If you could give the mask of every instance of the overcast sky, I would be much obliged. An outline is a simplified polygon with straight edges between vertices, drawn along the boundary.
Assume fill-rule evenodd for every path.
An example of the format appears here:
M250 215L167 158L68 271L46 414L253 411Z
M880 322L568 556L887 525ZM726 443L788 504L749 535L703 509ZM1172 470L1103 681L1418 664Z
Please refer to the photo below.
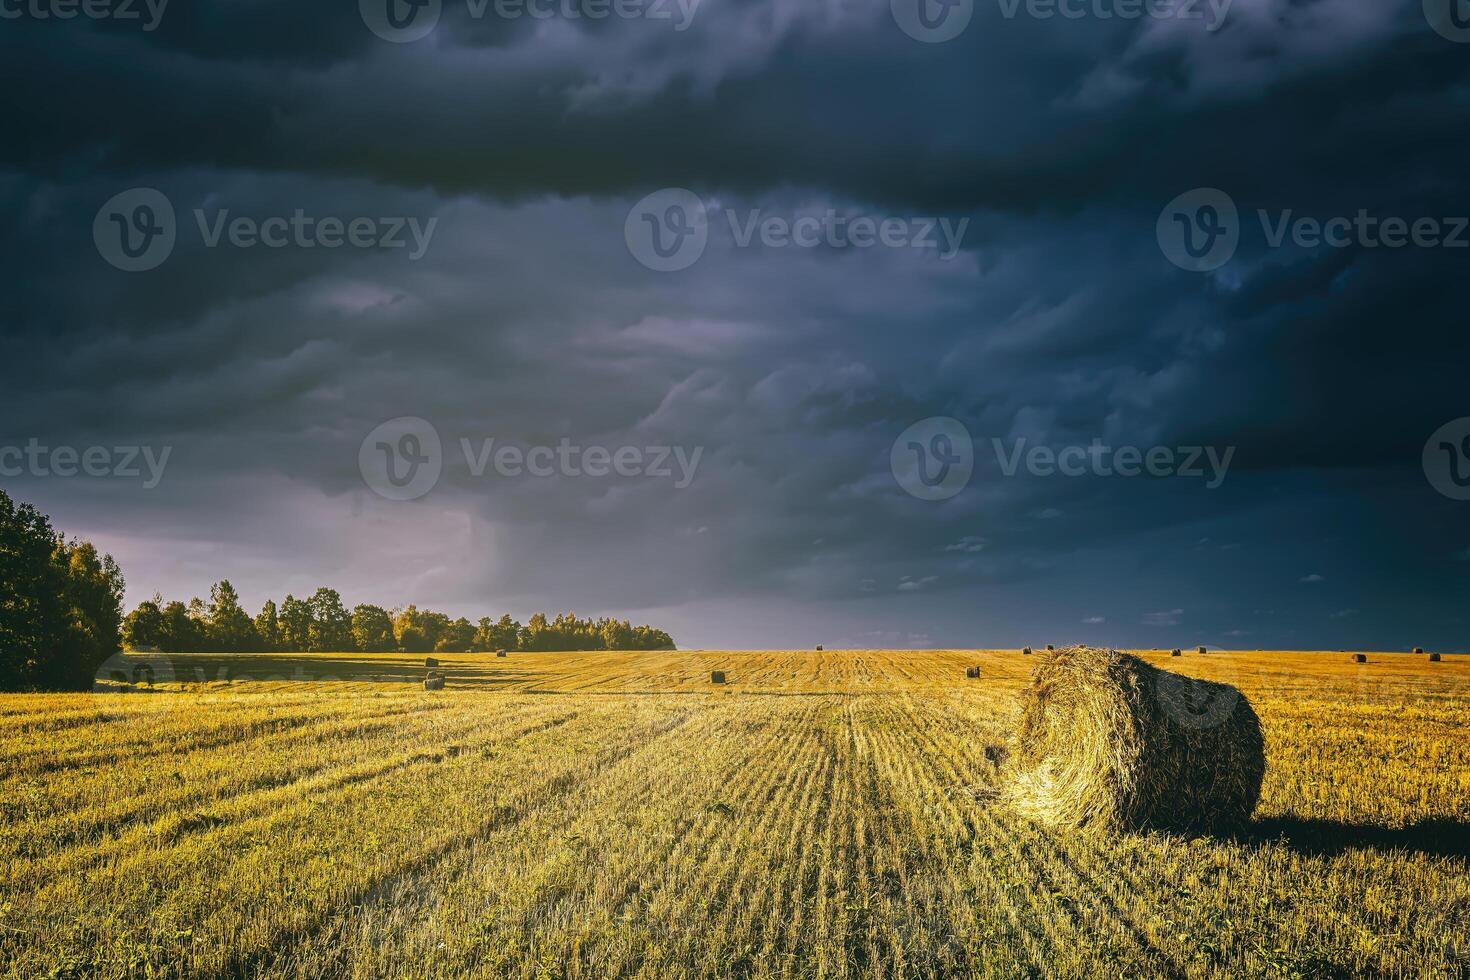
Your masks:
M422 604L471 617L564 610L654 622L685 647L976 647L1078 641L1152 647L1470 649L1470 442L1466 289L1470 274L1470 39L1429 0L1220 0L1142 17L1128 0L1075 0L1068 18L1017 0L701 0L555 0L474 2L203 0L58 20L52 0L26 0L0 20L0 260L0 486L119 558L132 604L155 593L187 599L227 576L249 605L330 584L350 603Z

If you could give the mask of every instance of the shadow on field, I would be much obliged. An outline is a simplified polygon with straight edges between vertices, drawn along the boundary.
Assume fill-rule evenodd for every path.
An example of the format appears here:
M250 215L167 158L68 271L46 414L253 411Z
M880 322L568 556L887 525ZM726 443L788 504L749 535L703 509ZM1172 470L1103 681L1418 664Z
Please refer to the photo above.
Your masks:
M1286 817L1278 817L1255 821L1236 838L1242 843L1279 845L1308 856L1336 856L1350 849L1365 848L1385 852L1395 851L1415 853L1436 857L1470 858L1470 823L1448 819L1434 819L1419 821L1401 828L1327 820Z
M253 653L249 654L161 654L127 655L127 662L149 665L151 680L202 684L216 682L368 683L417 685L425 678L425 656L439 657L452 688L492 690L509 685L527 685L545 679L546 672L527 668L524 654L513 668L493 654L430 654L366 656L351 654L329 654ZM146 691L148 686L134 684L133 690Z

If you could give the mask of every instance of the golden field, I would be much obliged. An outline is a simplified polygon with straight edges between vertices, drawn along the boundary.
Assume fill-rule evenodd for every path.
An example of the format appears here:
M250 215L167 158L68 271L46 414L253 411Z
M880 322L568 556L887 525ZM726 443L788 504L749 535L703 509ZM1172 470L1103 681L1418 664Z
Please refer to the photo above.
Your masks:
M1266 731L1269 770L1253 826L1233 839L1081 834L1031 825L995 800L999 771L985 750L1005 743L1032 660L1015 651L735 653L731 652L442 654L450 688L424 692L422 659L405 655L178 655L153 661L155 685L126 693L0 696L0 977L887 977L1058 976L1269 977L1470 975L1470 658L1374 654L1361 666L1344 653L1146 654L1166 669L1235 684L1251 698ZM710 670L726 670L730 684L710 685Z

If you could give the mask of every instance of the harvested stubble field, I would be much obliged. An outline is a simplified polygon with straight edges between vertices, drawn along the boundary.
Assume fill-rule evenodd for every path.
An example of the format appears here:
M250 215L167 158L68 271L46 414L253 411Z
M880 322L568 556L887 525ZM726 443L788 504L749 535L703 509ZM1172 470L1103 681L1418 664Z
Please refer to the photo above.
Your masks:
M152 692L0 697L0 976L518 977L1467 976L1470 958L1470 658L1373 654L1360 666L1345 654L1147 654L1163 668L1238 685L1254 702L1267 736L1269 769L1253 826L1229 840L1148 834L1096 837L1032 825L996 802L997 770L985 751L1004 742L1033 659L1012 651L826 653L611 653L442 656L449 689L422 691L423 660L400 655L174 657L156 663Z

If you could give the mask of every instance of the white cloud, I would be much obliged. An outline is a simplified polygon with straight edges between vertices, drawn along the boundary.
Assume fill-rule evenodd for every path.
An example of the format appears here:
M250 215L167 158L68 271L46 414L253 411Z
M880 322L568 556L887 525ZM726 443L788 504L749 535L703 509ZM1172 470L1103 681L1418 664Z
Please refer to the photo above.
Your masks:
M1174 609L1172 610L1148 613L1144 616L1142 621L1144 625L1155 626L1178 626L1184 613L1184 609Z

